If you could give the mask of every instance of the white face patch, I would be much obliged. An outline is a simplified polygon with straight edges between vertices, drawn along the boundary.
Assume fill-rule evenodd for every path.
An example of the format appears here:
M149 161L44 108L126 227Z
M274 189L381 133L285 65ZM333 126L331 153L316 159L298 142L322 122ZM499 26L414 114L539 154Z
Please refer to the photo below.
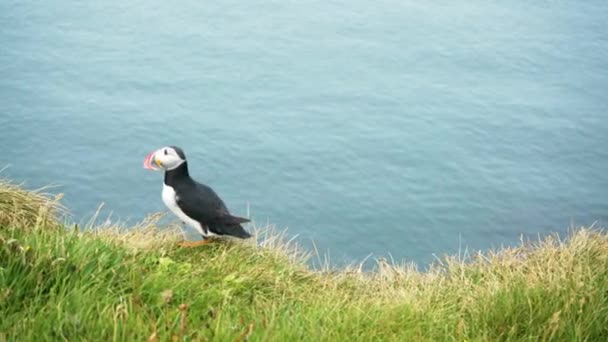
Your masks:
M154 152L154 159L160 163L162 168L166 170L172 170L178 167L185 162L173 148L169 147L164 147Z

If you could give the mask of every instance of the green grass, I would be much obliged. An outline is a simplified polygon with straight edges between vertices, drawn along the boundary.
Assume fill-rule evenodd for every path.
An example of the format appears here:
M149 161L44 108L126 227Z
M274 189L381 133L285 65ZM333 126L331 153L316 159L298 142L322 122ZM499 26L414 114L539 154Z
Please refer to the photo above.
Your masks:
M257 243L221 242L198 248L178 248L179 236L166 229L158 230L153 217L126 231L108 224L78 229L57 219L57 200L1 181L0 186L0 341L147 341L300 341L466 341L509 340L602 341L608 339L608 237L604 232L591 229L576 229L564 241L554 237L516 247L474 256L466 263L449 256L422 273L409 266L390 265L381 259L375 272L362 272L356 267L340 270L311 271L300 253L274 233L260 234Z

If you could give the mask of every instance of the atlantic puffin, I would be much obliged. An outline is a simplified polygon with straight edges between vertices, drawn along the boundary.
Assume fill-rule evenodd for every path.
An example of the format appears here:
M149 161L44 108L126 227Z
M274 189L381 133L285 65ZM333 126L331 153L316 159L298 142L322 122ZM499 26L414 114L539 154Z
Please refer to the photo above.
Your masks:
M176 146L167 146L149 153L144 160L144 168L156 171L164 171L164 181L162 193L162 200L172 213L176 215L181 221L195 229L204 239L198 242L184 242L180 245L190 247L202 245L210 241L209 237L220 236L229 236L244 239L252 236L240 225L251 220L232 215L221 198L208 186L200 183L191 178L188 171L188 164L183 150Z

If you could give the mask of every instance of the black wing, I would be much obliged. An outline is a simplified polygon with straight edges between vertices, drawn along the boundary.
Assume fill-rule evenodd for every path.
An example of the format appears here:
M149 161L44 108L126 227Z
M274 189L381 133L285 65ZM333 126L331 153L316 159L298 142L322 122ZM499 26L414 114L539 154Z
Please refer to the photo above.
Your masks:
M184 213L204 225L229 224L238 224L250 221L248 219L232 216L229 212L225 204L217 194L209 187L200 183L194 182L190 188L179 191L176 200L177 204Z

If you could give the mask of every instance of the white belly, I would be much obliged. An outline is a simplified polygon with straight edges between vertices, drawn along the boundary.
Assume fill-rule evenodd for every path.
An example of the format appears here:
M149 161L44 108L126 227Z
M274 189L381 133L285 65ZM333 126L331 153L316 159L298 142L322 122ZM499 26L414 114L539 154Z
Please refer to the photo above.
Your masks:
M173 213L183 222L187 224L197 230L202 236L216 235L209 231L207 235L199 222L190 218L181 210L177 204L176 198L176 194L173 188L163 183L162 199L164 203L169 209Z

